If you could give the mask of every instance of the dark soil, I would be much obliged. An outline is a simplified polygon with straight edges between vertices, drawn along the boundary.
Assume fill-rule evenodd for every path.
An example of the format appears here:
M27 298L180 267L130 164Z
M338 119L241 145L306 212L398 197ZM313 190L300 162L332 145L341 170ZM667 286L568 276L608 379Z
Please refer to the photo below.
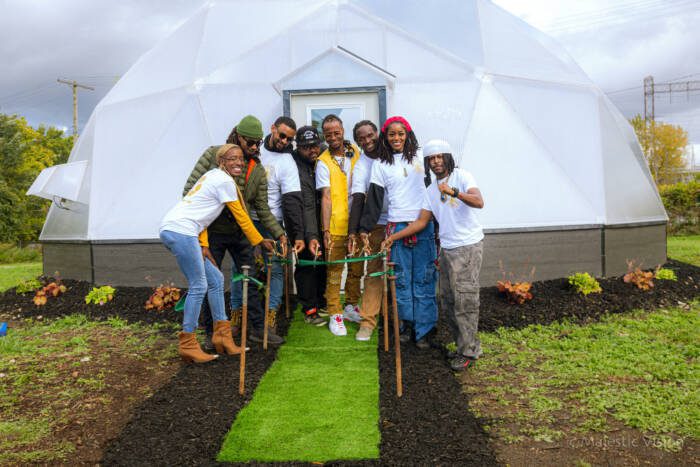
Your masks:
M246 370L246 395L238 396L238 357L224 357L208 365L184 365L173 379L135 410L125 428L105 449L102 464L110 465L213 465L221 443L237 413L250 399L259 380L274 360L276 352L253 348L248 354ZM489 439L474 416L469 411L466 397L437 349L421 352L411 344L403 347L403 398L395 397L394 353L380 350L380 396L381 460L332 463L337 465L428 464L492 465L497 463ZM481 290L481 331L491 331L501 326L520 327L566 319L576 322L593 321L608 313L619 313L631 310L683 305L700 295L700 268L671 260L666 266L676 271L679 281L657 281L654 290L642 291L618 278L599 279L603 292L585 297L572 292L565 279L540 282L533 284L533 300L523 305L510 305L492 286ZM34 307L30 295L18 296L12 290L0 295L0 313L13 315L19 318L51 318L79 312L98 320L115 315L130 321L155 322L179 322L182 315L172 312L148 312L143 306L151 291L146 288L119 287L114 300L103 306L86 305L83 298L93 286L83 282L65 281L69 289L65 295L50 299L45 307ZM437 340L449 341L445 317L441 315ZM280 333L286 333L287 323L280 316Z
M574 292L566 279L558 279L533 283L532 291L533 299L522 305L508 304L495 287L481 288L481 302L479 331L490 332L499 327L521 328L533 324L547 324L565 319L579 323L598 320L605 314L615 314L637 309L651 310L656 308L683 305L700 295L700 268L686 263L671 260L663 267L675 270L678 281L662 280L654 280L655 287L645 292L632 284L624 283L621 277L598 279L603 293L596 293L585 296Z

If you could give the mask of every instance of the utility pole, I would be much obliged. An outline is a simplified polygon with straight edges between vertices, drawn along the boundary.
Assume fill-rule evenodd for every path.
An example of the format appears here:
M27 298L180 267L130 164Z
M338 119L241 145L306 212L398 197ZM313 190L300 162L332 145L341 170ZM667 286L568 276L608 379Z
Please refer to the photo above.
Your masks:
M89 86L77 83L75 80L70 81L68 80L59 79L56 80L60 83L69 85L72 87L73 99L73 137L75 142L78 136L78 108L77 89L78 87L93 91L94 91L94 88Z
M654 120L654 81L653 76L648 76L644 78L644 119L647 123Z

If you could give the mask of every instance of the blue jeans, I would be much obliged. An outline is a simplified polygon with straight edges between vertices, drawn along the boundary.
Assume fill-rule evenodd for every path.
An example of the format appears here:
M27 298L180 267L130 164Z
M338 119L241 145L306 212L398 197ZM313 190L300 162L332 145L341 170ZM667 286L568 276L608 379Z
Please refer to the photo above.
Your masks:
M434 328L437 322L437 304L436 295L437 271L435 266L436 252L434 228L433 222L429 222L425 229L417 234L417 243L410 247L405 245L403 240L399 240L393 243L391 250L391 260L395 262L396 282L396 295L399 315L400 319L413 325L415 332L415 339L419 340ZM402 230L409 224L404 222L395 224L395 232Z
M175 255L178 265L188 281L188 291L185 301L183 320L183 331L190 333L195 332L197 325L202 304L205 294L207 295L212 317L214 321L226 320L224 301L223 275L219 269L208 260L204 260L198 238L165 230L160 233L160 239L168 250Z
M280 308L284 287L284 274L283 265L278 262L272 262L272 268L270 286L270 300L269 305L271 310ZM242 282L240 281L232 284L231 291L231 309L242 309ZM259 221L253 221L256 228L264 238L272 238L271 234L265 229ZM239 272L234 262L232 269L233 275ZM266 249L262 252L267 263L267 252ZM281 251L279 242L277 242L277 248Z

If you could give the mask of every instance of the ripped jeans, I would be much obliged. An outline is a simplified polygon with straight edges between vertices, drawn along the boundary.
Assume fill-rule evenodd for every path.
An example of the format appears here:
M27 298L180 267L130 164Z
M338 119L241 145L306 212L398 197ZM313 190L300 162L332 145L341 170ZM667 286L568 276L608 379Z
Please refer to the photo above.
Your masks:
M410 323L414 327L416 341L420 339L434 328L437 322L437 304L436 295L437 271L435 266L436 252L434 225L432 221L423 230L416 234L417 242L412 246L407 246L403 240L399 240L393 243L391 250L391 261L395 262L396 284L396 294L399 316L402 321ZM404 222L390 224L394 232L402 230L410 223Z

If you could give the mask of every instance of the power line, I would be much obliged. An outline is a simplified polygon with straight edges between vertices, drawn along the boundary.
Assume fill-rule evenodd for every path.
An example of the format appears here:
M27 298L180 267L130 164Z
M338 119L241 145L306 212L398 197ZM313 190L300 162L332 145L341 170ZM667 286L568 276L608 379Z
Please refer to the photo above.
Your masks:
M679 2L670 4L666 2L655 4L650 4L645 8L641 8L634 11L626 11L624 15L620 14L604 14L592 15L587 19L583 21L572 21L568 23L558 23L554 27L546 28L547 32L551 34L564 33L570 34L596 28L601 26L610 27L614 27L626 24L632 22L640 23L658 20L663 20L671 16L676 16L682 13L700 11L700 5L694 0L680 0Z

